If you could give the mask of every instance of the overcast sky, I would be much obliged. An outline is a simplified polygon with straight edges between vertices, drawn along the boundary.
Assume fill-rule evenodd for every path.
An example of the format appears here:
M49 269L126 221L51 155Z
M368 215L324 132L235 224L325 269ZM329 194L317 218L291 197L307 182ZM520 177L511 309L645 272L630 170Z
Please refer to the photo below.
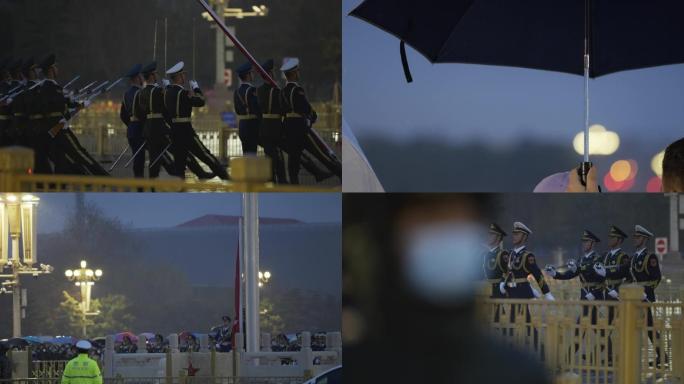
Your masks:
M136 228L170 227L207 214L234 215L241 215L241 193L216 193L210 194L188 193L146 193L142 194L128 193L91 193L85 195L85 200L96 204L109 216L119 218L123 223L127 223ZM300 194L284 193L261 193L259 197L261 217L292 218L307 222L341 222L341 202L340 195L336 193L315 194L311 193ZM38 208L39 232L44 233L60 231L64 224L64 220L72 213L75 206L76 195L72 193L60 193L58 194L38 194L41 200Z
M458 143L465 141L484 141L497 144L511 143L520 138L532 137L545 142L566 143L571 148L571 140L583 127L583 79L579 76L535 70L464 64L433 64L407 45L408 58L415 82L406 84L401 64L398 39L356 18L345 16L363 0L343 0L343 65L345 118L357 136L379 135L396 139L408 139L422 135ZM649 143L656 151L684 135L684 64L613 74L591 81L591 122L602 124L622 137Z

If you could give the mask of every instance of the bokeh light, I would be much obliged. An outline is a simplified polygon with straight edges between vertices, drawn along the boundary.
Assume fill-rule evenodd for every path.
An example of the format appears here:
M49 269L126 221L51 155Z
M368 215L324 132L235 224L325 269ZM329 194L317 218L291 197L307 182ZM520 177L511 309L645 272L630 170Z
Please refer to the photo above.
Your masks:
M631 172L631 167L630 163L626 160L618 160L612 164L610 170L610 174L613 180L618 182L622 182L628 179Z
M618 134L616 132L608 131L603 125L596 124L589 127L589 155L610 155L614 153L619 149L620 141ZM576 135L573 141L573 146L576 152L581 155L584 155L584 130Z
M662 180L661 178L657 176L653 176L648 182L647 184L646 191L650 193L658 193L662 191Z
M665 151L663 150L654 156L651 162L651 168L656 175L660 177L662 177L662 167Z
M634 187L637 173L638 173L638 163L634 160L618 160L612 164L608 173L604 176L603 183L607 190L613 192L625 192L630 190Z

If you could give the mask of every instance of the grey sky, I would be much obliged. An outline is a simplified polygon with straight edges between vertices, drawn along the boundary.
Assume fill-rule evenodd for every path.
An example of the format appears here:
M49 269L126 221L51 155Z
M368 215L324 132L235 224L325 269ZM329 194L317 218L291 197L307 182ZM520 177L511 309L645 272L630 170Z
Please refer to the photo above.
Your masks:
M357 136L380 135L396 139L409 139L422 134L455 142L486 141L496 145L512 144L519 138L535 138L541 141L567 144L572 151L571 140L583 128L583 78L578 76L542 71L501 67L459 64L431 64L417 52L407 46L408 57L415 82L408 85L404 78L399 55L399 41L394 37L358 19L346 15L363 0L343 0L343 65L345 117ZM656 151L684 135L684 64L618 73L591 81L591 120L619 133L622 139L638 140Z
M86 201L95 203L109 216L116 217L136 228L170 227L207 214L241 215L241 194L237 193L198 194L192 193L164 194L135 194L131 193L123 194L93 193L85 195ZM307 222L341 222L341 199L338 193L317 194L267 193L259 195L260 209L260 216L298 219ZM68 193L58 194L38 194L41 200L38 209L39 233L47 233L61 230L65 220L73 211L75 204L75 194Z

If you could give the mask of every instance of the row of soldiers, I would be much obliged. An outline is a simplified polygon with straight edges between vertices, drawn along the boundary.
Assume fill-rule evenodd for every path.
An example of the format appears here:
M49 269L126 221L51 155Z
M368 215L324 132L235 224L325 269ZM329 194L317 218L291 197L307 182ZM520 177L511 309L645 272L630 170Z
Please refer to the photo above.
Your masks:
M608 237L609 250L602 254L595 249L596 245L601 242L600 238L589 230L584 230L581 237L583 255L578 261L570 260L566 265L558 267L549 265L544 268L546 274L557 280L568 280L579 278L581 286L579 298L583 301L593 301L597 300L616 301L620 300L619 287L624 283L636 283L644 288L643 301L652 303L656 301L655 291L662 278L658 256L648 250L648 244L655 234L639 224L635 226L632 236L635 251L633 255L629 255L622 249L623 243L629 236L614 224L609 230ZM495 223L490 224L488 241L489 251L484 255L483 266L485 278L492 284L492 298L532 298L541 296L527 279L530 274L534 277L546 298L553 300L548 286L533 254L527 250L526 242L532 232L524 223L515 222L512 233L513 249L509 251L505 250L502 245L506 232ZM647 314L647 326L653 326L653 316L649 307ZM614 317L614 308L610 307L608 313L608 323L612 324ZM597 319L596 306L591 311L591 322L596 325ZM649 337L655 346L654 338L659 339L659 332L649 332ZM660 364L660 349L656 348L657 364ZM584 306L583 316L589 315L589 306ZM612 358L612 342L609 342L609 359Z
M56 173L61 174L90 175L107 176L108 172L94 159L80 143L76 136L69 128L69 120L83 109L88 107L91 99L103 91L91 92L77 92L64 88L57 83L59 71L55 55L51 54L37 64L32 58L26 60L6 58L0 62L0 146L21 145L34 149L34 172L44 174Z
M234 91L234 106L239 122L239 135L244 154L256 154L258 146L262 146L266 155L271 158L273 166L273 180L278 183L299 184L299 171L302 166L313 175L318 182L335 175L341 178L341 164L334 154L330 153L320 141L312 127L316 122L318 117L307 98L303 87L299 84L300 76L300 63L298 59L291 58L285 60L280 69L286 80L286 85L281 89L266 81L257 88L252 84L255 79L255 68L249 63L243 64L237 70L241 85ZM274 61L270 59L260 65L273 80L274 77ZM324 165L329 171L320 170L308 154L312 155ZM287 166L285 166L283 151L287 154Z

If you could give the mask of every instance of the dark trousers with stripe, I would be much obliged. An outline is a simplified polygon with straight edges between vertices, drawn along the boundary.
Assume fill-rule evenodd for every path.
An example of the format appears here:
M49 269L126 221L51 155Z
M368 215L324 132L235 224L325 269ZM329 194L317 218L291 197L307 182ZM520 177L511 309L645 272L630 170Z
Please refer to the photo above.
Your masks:
M128 140L132 155L138 153L133 160L133 172L135 178L144 178L145 174L145 149L140 150L144 143L145 143L145 139L141 136L135 136L131 137L128 137Z
M49 128L41 121L37 120L33 120L29 122L27 139L29 146L34 152L34 173L39 174L53 174L53 169L49 159L51 145L53 138L46 132Z
M178 123L173 126L171 134L171 138L173 145L175 168L179 175L183 177L186 167L189 166L188 160L192 155L208 166L214 174L227 181L228 177L227 171L220 162L206 147L201 141L190 123ZM198 174L195 170L191 169L194 173Z
M84 170L84 174L100 176L108 176L109 174L96 159L92 157L88 151L83 147L75 134L69 129L62 129L56 138L59 146L60 144L62 152L69 154L74 158L78 166L79 167Z
M166 124L162 118L156 118L152 119L148 118L145 123L143 134L147 143L147 147L149 155L149 178L158 178L162 164L161 157L168 148L169 148L170 144L167 138L168 130Z
M263 118L259 131L260 137L260 144L264 149L265 154L272 160L272 167L273 181L279 183L286 183L287 181L283 156L279 146L282 141L283 133L283 121L279 118Z
M305 146L306 136L308 131L307 120L301 117L289 117L285 119L284 131L284 136L285 148L288 154L288 173L290 184L299 184L299 173L301 165L301 159Z
M259 140L259 130L260 120L256 119L249 119L245 120L239 120L239 127L238 131L242 146L243 153L244 155L251 154L256 154L257 152Z

